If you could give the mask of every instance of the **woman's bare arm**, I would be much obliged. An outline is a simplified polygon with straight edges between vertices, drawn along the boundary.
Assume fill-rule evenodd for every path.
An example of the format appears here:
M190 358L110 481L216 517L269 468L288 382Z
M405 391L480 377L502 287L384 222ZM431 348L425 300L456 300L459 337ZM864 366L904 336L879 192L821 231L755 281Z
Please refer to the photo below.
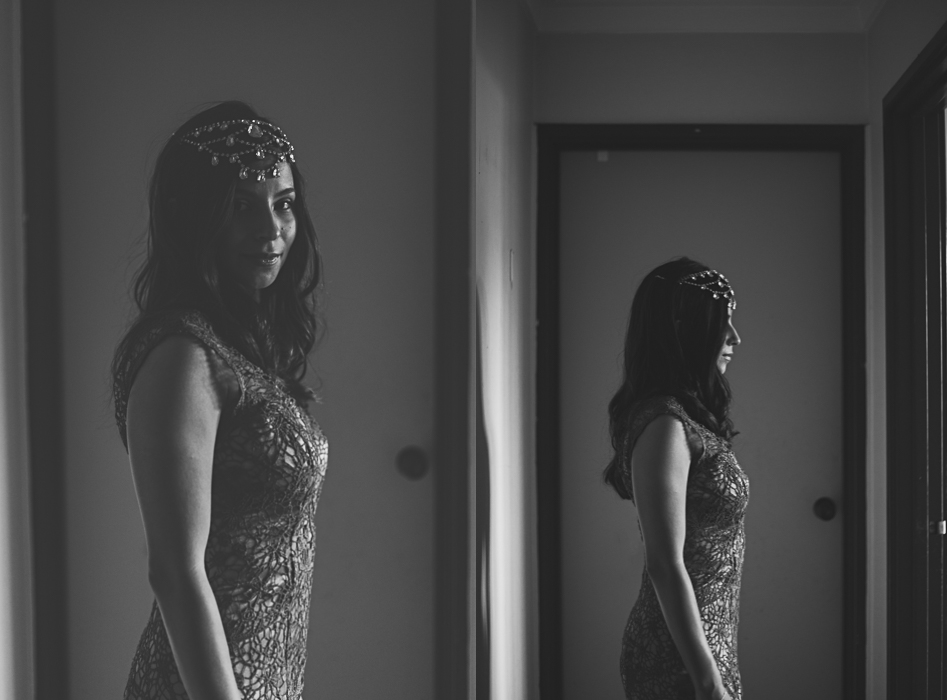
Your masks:
M682 423L671 416L660 416L648 425L637 440L632 457L632 479L639 520L645 544L647 567L671 635L694 685L698 700L729 700L728 696L704 633L692 583L684 565L683 548L686 527L685 518L685 496L691 458Z
M221 402L214 388L206 352L192 340L174 335L152 350L138 373L130 393L127 409L128 450L147 542L149 580L157 600L181 677L190 700L236 700L242 697L235 680L226 639L218 608L206 575L204 561L210 521L212 462Z

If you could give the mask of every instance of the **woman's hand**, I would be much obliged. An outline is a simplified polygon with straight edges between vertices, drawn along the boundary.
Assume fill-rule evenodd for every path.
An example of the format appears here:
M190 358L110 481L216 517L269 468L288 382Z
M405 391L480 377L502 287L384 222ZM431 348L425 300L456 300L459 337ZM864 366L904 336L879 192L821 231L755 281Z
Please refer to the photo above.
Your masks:
M127 410L127 431L129 455L147 541L149 577L182 681L191 700L235 700L242 697L235 680L227 642L216 601L206 575L204 559L210 524L212 465L216 433L220 419L222 402L215 389L206 351L193 340L173 335L151 351L138 373L130 393Z

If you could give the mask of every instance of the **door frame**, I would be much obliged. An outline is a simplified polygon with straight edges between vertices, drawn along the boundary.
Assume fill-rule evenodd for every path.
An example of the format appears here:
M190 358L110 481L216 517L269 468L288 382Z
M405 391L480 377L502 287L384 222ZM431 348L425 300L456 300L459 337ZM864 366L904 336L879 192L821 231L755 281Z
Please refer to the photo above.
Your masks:
M943 26L883 100L885 210L888 559L888 698L942 698L947 691L947 619L945 615L945 538L933 532L930 525L945 518L945 470L944 387L947 340L945 336L945 212L947 208L947 176L945 172L945 107L947 103L947 24Z
M843 698L853 700L864 697L866 678L866 424L865 150L863 126L833 125L740 125L538 124L537 129L537 359L536 393L537 519L539 585L540 693L543 700L562 700L562 620L560 504L559 304L560 156L565 151L782 151L838 153L840 160L842 325L843 481Z
M455 0L435 4L435 174L434 311L435 315L434 480L435 497L434 606L434 696L473 700L476 666L476 651L473 640L476 633L476 575L474 533L477 518L475 450L473 439L474 364L476 347L473 280L467 273L473 261L474 243L471 194L473 169L472 108L472 77L469 68L473 42L473 17L467 4Z
M68 611L64 425L63 405L61 273L57 170L55 15L52 0L20 1L22 61L23 80L22 95L26 273L27 414L29 448L33 614L33 673L35 700L68 700Z

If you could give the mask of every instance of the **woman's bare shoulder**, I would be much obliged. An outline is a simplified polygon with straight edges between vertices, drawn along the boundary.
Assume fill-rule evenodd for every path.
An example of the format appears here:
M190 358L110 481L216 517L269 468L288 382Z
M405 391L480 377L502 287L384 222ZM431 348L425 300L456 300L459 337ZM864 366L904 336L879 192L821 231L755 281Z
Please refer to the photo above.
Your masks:
M678 445L686 447L687 441L683 422L678 416L668 413L656 414L642 429L636 444L636 451L643 450L648 451L656 449L668 449Z
M149 402L179 401L189 396L193 399L204 394L212 400L212 405L219 410L224 400L215 378L215 369L209 352L200 342L189 336L181 334L172 334L163 338L151 348L137 373L130 390L130 403L133 397L142 398L146 396Z

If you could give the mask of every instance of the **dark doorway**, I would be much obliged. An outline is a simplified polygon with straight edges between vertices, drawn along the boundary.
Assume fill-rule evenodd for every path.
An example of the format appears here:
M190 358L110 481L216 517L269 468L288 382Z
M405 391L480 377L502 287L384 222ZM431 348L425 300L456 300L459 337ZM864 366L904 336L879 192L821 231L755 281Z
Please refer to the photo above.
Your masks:
M884 100L887 382L888 500L888 698L947 698L945 602L945 381L947 355L945 210L947 206L947 180L945 176L945 110L947 106L947 28L945 24Z

